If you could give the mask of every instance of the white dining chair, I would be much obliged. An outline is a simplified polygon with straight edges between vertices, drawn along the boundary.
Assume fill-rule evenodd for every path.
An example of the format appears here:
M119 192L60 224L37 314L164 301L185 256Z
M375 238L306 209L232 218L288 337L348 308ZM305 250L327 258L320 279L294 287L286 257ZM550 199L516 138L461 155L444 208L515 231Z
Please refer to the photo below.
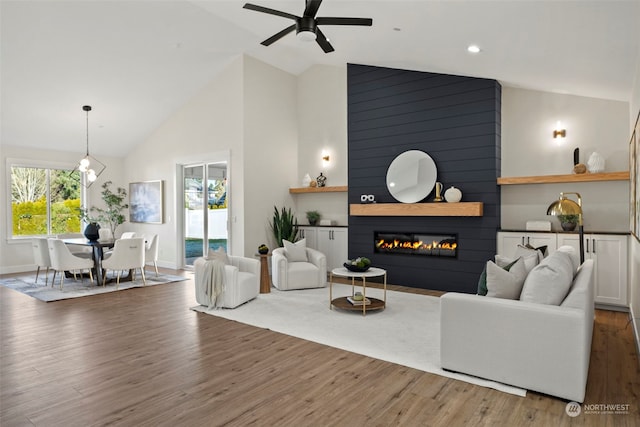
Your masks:
M107 228L101 228L98 230L99 236L99 241L110 241L114 239L113 233L112 233L111 229Z
M51 260L50 258L47 240L46 238L32 238L32 244L34 259L37 269L35 281L36 285L39 276L40 268L46 268L45 277L45 285L49 284L48 283L48 272L51 265Z
M68 247L62 240L53 238L48 240L48 244L49 254L51 262L51 266L54 270L54 274L51 287L53 287L56 275L59 271L61 274L60 285L60 289L63 289L65 273L65 271L73 271L75 277L75 271L79 270L82 273L84 269L89 271L90 280L93 284L93 278L92 269L94 266L94 262L92 258L83 258L72 254ZM83 276L81 280L85 280Z
M158 277L158 270L157 266L158 252L159 237L158 234L154 234L151 238L151 240L146 243L145 256L145 264L152 262L155 270L156 277Z
M123 232L120 238L121 239L128 239L137 237L135 232Z
M144 272L145 256L145 246L143 238L130 238L128 239L119 239L115 241L114 249L109 256L102 261L102 267L105 271L103 278L103 287L106 283L107 274L108 270L117 270L117 274L116 289L118 289L122 270L132 270L132 280L135 279L135 270L139 268L141 272L143 283L146 287L146 280Z
M92 251L93 251L90 246L69 244L67 246L71 253L74 255L85 258L90 258L93 256ZM85 236L81 233L62 233L55 236L59 239L82 239L87 240Z

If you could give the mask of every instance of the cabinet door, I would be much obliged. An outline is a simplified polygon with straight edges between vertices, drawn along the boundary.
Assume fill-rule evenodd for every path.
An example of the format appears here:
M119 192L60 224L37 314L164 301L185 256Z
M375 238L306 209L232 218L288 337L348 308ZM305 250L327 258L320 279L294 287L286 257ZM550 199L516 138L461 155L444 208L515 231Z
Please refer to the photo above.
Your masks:
M300 239L305 238L306 240L306 246L313 249L318 249L317 238L317 227L305 226L301 226L303 227L299 227L299 235Z
M347 228L341 227L322 227L318 229L318 250L326 255L327 259L327 268L329 271L335 268L342 266L347 259L348 245L348 237Z
M498 254L511 258L514 258L518 245L525 245L529 244L535 248L542 246L546 246L549 254L557 249L556 233L532 233L510 232L498 232L498 237L497 246Z
M627 269L627 237L619 235L588 235L590 241L585 243L585 250L588 256L595 260L595 285L596 291L595 302L603 304L622 306L628 306L627 295L628 280Z

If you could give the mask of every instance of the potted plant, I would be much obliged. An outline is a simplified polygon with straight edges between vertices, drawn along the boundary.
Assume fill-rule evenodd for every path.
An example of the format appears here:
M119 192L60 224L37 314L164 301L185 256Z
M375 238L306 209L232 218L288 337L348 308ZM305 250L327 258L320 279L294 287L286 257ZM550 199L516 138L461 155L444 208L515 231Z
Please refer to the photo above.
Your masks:
M106 181L102 186L101 197L107 208L100 208L93 206L88 209L84 208L80 208L80 216L84 221L89 223L88 227L92 226L94 229L96 224L101 224L110 228L112 235L115 236L116 228L125 221L125 215L121 212L129 207L127 203L124 203L127 193L124 188L118 187L115 193L110 188L112 181Z
M564 231L573 231L575 228L579 220L579 215L575 214L570 214L568 215L558 215L558 219L560 220L561 226Z
M314 211L307 211L306 214L307 219L310 225L315 226L319 220L321 216L321 215L318 211L312 210Z
M277 207L274 206L274 214L270 226L277 245L283 248L283 239L292 242L296 240L298 232L298 223L290 209L283 208L279 211Z

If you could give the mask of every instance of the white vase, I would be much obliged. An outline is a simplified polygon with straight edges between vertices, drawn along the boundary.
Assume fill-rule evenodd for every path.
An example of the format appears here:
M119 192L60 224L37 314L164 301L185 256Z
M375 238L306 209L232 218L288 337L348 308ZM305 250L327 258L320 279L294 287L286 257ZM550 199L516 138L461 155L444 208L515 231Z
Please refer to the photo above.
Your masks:
M604 172L605 166L605 161L602 155L594 151L590 156L587 163L588 168L589 172L593 173L597 173Z
M460 201L462 197L462 191L457 188L453 186L451 187L445 191L444 196L446 201L451 203L460 202Z
M309 187L311 182L311 178L309 174L307 173L303 178L302 182L302 186L305 187Z

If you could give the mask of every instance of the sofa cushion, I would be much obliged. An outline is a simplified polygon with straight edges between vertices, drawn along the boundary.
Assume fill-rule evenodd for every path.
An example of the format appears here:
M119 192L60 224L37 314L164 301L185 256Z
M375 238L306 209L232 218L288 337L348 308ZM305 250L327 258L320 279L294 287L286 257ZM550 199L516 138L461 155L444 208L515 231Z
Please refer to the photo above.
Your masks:
M489 260L486 266L487 284L487 297L491 297L509 299L518 299L522 290L523 284L527 275L524 260L522 257L516 260L508 271Z
M486 264L479 278L478 283L477 294L483 296L487 296L487 268ZM517 260L518 259L514 259L510 264L503 265L497 264L508 272L510 269Z
M544 304L559 305L565 298L571 286L573 279L573 262L570 255L566 252L560 251L556 251L543 260L540 264L533 269L526 278L519 300L523 301Z
M529 254L516 256L515 258L506 257L501 255L495 255L495 263L499 266L504 268L505 266L513 264L517 259L522 258L524 262L525 267L527 274L539 263L539 259L537 253L531 253Z
M306 248L306 239L302 239L294 243L286 240L283 240L285 252L285 257L286 255L288 261L293 262L308 262L308 258Z
M573 266L573 271L574 277L577 272L578 268L580 264L579 254L574 247L566 245L565 245L558 247L557 251L564 252L568 253L571 257L572 262Z

